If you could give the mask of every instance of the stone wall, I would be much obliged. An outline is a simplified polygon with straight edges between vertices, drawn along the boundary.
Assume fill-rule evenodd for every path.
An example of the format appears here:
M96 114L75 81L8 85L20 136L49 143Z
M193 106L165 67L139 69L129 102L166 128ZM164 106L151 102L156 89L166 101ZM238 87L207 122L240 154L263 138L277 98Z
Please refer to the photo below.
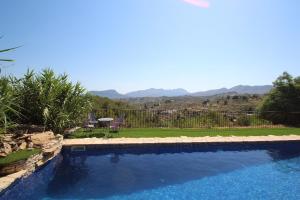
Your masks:
M26 170L28 175L32 172L37 168L60 153L62 146L63 136L59 135L55 135L50 131L48 132L25 134L21 136L7 135L1 136L0 151L0 156L4 157L13 152L24 149L28 149L37 148L42 150L40 154L34 155L29 158L25 161L20 161L4 166L0 166L0 175L4 175L11 174L17 172L21 170Z

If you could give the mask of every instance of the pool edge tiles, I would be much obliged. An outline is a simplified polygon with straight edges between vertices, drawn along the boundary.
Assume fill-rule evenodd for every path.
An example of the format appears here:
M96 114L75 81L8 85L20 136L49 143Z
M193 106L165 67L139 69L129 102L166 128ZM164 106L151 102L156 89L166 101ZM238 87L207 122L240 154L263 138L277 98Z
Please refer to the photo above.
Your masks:
M281 136L276 136L271 135L267 136L233 136L223 137L219 136L215 137L211 137L207 136L203 137L177 137L155 138L114 138L110 139L96 138L72 139L65 139L63 142L63 146L74 146L97 145L128 145L151 144L174 144L197 143L240 143L263 142L281 142L296 141L300 141L300 136L295 135Z

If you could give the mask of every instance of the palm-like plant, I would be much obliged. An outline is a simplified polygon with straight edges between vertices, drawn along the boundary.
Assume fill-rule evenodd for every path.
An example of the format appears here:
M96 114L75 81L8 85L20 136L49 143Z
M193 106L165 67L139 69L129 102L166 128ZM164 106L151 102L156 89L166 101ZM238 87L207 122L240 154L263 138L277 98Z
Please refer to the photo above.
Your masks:
M12 48L4 49L0 50L0 53L2 53L14 50L15 49L20 48L18 47L14 47ZM12 62L15 60L10 59L6 59L0 58L0 61L8 62Z
M21 46L18 46L16 47L4 49L1 50L0 48L0 53L8 52L16 49L20 47ZM6 59L0 58L0 61L7 62L12 62L15 60L10 59ZM2 37L4 36L0 36L0 39L4 38Z
M18 46L16 47L4 49L0 49L0 53L3 53L11 51L16 49L20 47L21 46ZM0 58L0 62L14 62L14 60L12 59L8 59ZM1 67L0 69L0 75L1 73ZM2 35L0 38L1 39L2 39Z
M90 101L84 90L79 83L74 85L68 81L67 75L62 75L56 76L52 70L46 69L40 75L36 75L33 71L28 71L26 75L20 81L16 90L17 91L20 103L23 108L22 114L26 117L21 120L21 123L43 125L48 129L50 129L57 133L62 133L64 129L75 126L82 121L82 118L86 116L86 112L90 109Z
M11 113L14 115L18 115L18 111L14 108L18 107L14 93L12 87L12 82L6 77L0 77L0 127L3 127L4 133L6 133L7 129L11 122L10 120L9 113ZM10 51L20 47L14 47L12 48L3 49L1 50L0 48L0 53L4 53ZM0 62L12 62L15 60L10 59L6 59L0 58ZM0 69L0 75L1 73L1 67ZM2 38L1 36L0 39Z
M10 116L18 116L19 114L18 110L19 108L12 84L12 82L9 78L5 77L1 77L0 80L0 127L3 127L3 132L6 133L9 126L13 124L13 123Z

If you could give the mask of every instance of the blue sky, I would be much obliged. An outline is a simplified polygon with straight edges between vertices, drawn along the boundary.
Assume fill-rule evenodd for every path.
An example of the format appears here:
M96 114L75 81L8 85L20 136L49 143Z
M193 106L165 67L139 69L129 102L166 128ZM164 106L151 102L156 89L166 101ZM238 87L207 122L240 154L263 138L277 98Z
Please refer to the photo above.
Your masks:
M73 81L79 81L89 90L116 89L121 92L150 88L184 88L190 91L198 91L223 87L229 87L241 84L257 85L270 84L282 71L287 71L293 75L300 75L300 1L296 0L148 0L30 0L23 1L16 0L1 0L0 13L0 35L5 35L0 41L0 47L4 48L19 45L23 47L2 57L14 58L16 62L12 65L6 65L4 72L20 76L29 68L37 70L50 67L59 73L68 73Z

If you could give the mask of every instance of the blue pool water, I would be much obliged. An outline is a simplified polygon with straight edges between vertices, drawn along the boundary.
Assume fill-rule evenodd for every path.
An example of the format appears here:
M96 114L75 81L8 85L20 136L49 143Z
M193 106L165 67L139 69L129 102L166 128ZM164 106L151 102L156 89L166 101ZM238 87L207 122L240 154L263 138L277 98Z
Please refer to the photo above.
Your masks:
M135 200L152 199L156 200L181 199L194 200L205 199L234 199L238 200L247 199L279 199L300 200L300 143L294 142L290 143L260 144L235 144L219 145L215 144L205 145L182 145L111 147L90 147L84 152L73 152L69 149L64 149L60 156L32 175L20 181L3 193L0 199L28 199L32 200L37 199L52 200L79 199Z

